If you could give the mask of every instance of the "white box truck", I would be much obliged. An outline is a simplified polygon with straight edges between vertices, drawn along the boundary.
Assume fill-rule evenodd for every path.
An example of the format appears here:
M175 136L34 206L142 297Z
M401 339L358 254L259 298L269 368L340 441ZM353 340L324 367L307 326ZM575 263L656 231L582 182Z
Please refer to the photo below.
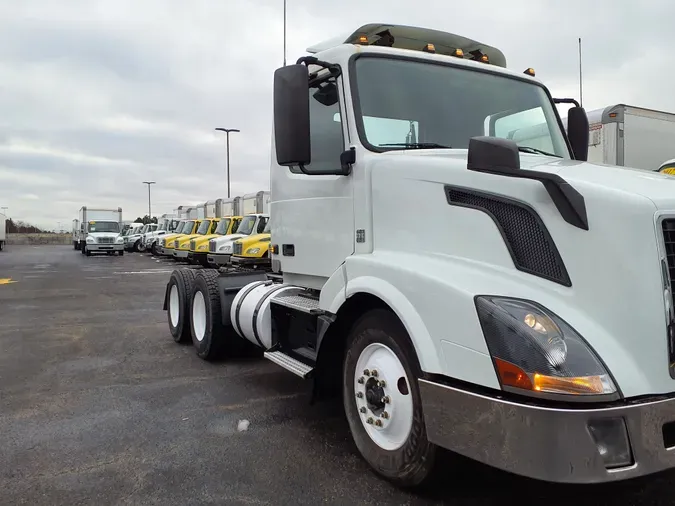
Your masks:
M6 235L7 219L6 215L0 213L0 251L3 251L6 245Z
M80 224L78 219L73 219L72 222L72 240L74 249L77 250L80 248Z
M80 225L80 232L79 236L81 253L90 257L93 253L102 253L111 254L118 253L121 257L124 253L124 240L121 234L123 220L122 217L122 208L111 209L91 208L85 206L80 209L78 218Z
M593 162L652 171L657 171L668 160L675 158L675 114L623 104L617 104L588 112L589 124L589 161Z
M242 214L241 209L241 197L237 196L232 198L226 198L218 199L219 204L219 208L217 213L217 217L226 217L239 216Z
M566 132L548 89L528 71L508 71L502 51L466 37L409 26L374 24L310 49L311 54L275 71L271 168L271 260L278 277L239 268L173 270L163 298L169 330L175 341L191 341L199 358L234 355L243 341L262 348L264 357L313 384L315 395L340 394L356 449L378 474L402 486L422 484L437 466L440 447L510 472L552 482L585 483L623 480L675 468L675 177L588 163L589 123L583 107L569 109ZM546 121L546 140L535 147L504 134L540 124ZM407 211L402 202L424 202L424 219Z
M262 213L269 213L270 191L259 191L255 193L246 194L241 197L242 209L242 214L243 216L251 214Z

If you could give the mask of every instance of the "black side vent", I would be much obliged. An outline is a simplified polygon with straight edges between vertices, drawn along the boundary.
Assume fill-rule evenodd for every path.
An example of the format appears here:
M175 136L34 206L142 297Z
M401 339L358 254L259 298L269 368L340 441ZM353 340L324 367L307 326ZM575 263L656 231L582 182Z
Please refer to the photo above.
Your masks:
M665 219L662 223L665 247L671 287L671 293L673 293L674 303L675 303L675 278L675 219Z
M560 254L544 223L534 209L518 201L488 193L446 185L445 190L448 203L452 205L470 208L482 211L492 218L500 232L510 253L515 266L518 270L556 282L566 286L572 286L571 281Z

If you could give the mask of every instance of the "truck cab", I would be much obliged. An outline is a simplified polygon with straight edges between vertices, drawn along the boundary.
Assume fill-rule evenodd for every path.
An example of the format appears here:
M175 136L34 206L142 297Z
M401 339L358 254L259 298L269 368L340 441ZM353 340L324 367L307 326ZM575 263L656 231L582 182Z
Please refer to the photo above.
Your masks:
M228 265L233 251L233 241L254 234L262 233L269 220L269 214L257 213L244 216L234 234L225 235L217 238L211 239L208 246L209 250L207 257L207 263L212 266L221 266Z
M219 218L207 218L199 220L199 225L193 234L184 235L176 239L173 254L174 260L183 261L188 261L188 257L190 250L191 241L194 239L213 234L219 222Z
M313 382L316 396L339 392L356 450L379 475L401 486L419 486L434 474L440 447L515 474L552 482L595 483L629 479L675 467L675 178L650 171L623 170L588 162L589 121L582 107L569 108L565 129L549 91L530 70L507 70L505 55L495 47L455 34L401 25L370 24L342 38L312 47L307 55L275 71L270 215L272 263L282 280L244 269L200 269L196 274L175 270L169 278L164 300L169 330L175 341L191 340L199 357L208 360L235 352L238 338L262 349L264 357L296 376ZM534 147L508 133L545 123ZM424 202L424 219L403 209L401 202Z
M81 250L83 255L90 256L94 253L105 253L109 255L117 252L121 257L124 253L124 240L120 233L120 222L108 220L91 220L85 223L84 244Z
M269 219L262 233L252 235L238 239L233 242L232 253L230 260L233 265L246 266L256 268L271 268L269 249L271 238L271 229Z
M192 263L198 263L208 268L207 256L209 251L209 243L211 239L233 234L237 229L243 217L241 216L228 216L220 219L213 233L202 237L196 237L191 240L190 245L190 251L188 255L188 260Z
M161 243L159 253L164 256L173 257L173 250L175 246L175 240L184 235L194 233L198 225L195 219L185 219L182 224L179 224L175 232L171 234L164 235L161 239Z

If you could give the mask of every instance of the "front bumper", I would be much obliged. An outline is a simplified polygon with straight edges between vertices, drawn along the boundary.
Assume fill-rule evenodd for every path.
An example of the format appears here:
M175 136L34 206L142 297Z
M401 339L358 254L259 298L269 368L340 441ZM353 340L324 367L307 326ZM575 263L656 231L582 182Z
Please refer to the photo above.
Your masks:
M419 385L429 442L508 472L546 481L566 483L596 483L623 480L653 473L675 467L675 447L666 448L664 440L664 425L675 421L675 399L667 399L606 408L564 409L526 405L473 393L421 379ZM589 429L589 423L610 418L622 418L625 422L634 465L607 470Z
M271 265L269 258L265 257L266 258L246 257L236 256L232 256L231 260L232 264L242 265L247 266Z
M188 258L189 250L178 250L174 249L173 252L173 257L179 259L186 259Z
M124 243L110 244L86 243L86 250L93 252L108 252L112 251L117 252L124 250Z
M161 247L160 249L160 253L164 256L173 257L174 248Z
M211 264L220 265L225 266L230 264L231 254L222 254L208 253L207 256L207 262Z

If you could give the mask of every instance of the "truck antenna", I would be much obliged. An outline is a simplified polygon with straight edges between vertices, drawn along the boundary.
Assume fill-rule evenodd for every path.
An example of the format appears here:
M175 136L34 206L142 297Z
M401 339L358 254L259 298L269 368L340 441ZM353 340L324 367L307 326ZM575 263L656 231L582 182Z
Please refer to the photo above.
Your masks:
M283 65L285 68L286 64L286 52L287 54L286 45L286 0L283 0Z
M583 106L583 81L582 68L582 41L581 37L578 38L579 54L579 89L580 97L579 101L582 108Z

